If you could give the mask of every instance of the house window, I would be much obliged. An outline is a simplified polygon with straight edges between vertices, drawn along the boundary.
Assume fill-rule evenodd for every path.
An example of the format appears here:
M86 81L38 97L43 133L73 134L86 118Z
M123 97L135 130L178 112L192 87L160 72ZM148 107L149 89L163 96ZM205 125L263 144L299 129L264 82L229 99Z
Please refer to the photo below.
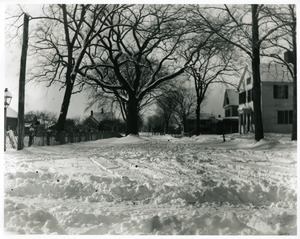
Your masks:
M246 79L246 84L249 85L251 84L251 77L250 77Z
M246 102L246 92L241 92L239 95L239 104L247 103Z
M283 111L278 111L278 124L292 124L293 118L293 111L291 110L281 110Z
M238 112L237 108L233 108L232 111L232 116L238 116Z
M273 88L273 95L274 99L288 99L288 85L274 85Z
M230 117L230 112L231 114L230 109L226 109L225 112L225 117Z

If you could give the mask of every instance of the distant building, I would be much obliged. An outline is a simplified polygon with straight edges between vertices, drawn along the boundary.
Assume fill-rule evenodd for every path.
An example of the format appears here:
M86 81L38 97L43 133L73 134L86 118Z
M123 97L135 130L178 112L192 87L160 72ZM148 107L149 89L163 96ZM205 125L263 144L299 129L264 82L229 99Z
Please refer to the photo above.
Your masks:
M7 126L6 131L11 130L15 131L17 130L18 120L18 113L10 107L8 107L7 110Z
M282 64L277 64L273 63L271 64L261 64L260 68L261 78L261 103L262 113L264 132L291 133L292 129L293 101L293 91L292 78L286 66ZM253 82L251 70L246 66L240 80L237 88L239 93L239 105L238 109L239 117L239 132L242 133L253 132L254 130L253 92Z
M47 128L45 124L40 124L40 123L36 116L33 118L26 118L25 116L24 129L24 133L25 135L29 135L29 130L32 125L34 126L36 132L44 132L45 128L46 130ZM18 120L18 113L14 110L12 108L8 107L7 110L7 130L13 130L15 134L17 134ZM49 125L47 127L55 125L53 124Z
M236 89L226 89L224 94L223 107L225 112L225 116L223 119L224 129L224 133L236 133L240 131L238 131L239 119L238 113L239 99L239 94Z
M215 122L215 118L212 114L204 113L200 113L200 133L205 134L211 133L215 133L216 129L215 130L216 125ZM188 116L186 120L187 128L187 132L192 133L196 133L196 124L197 124L196 120L196 116L197 115L193 114L189 116Z
M88 116L84 122L84 127L92 131L104 130L108 130L104 128L103 122L106 121L111 121L115 120L115 118L113 112L104 112L102 108L101 112L95 112L91 111L91 113L89 117Z

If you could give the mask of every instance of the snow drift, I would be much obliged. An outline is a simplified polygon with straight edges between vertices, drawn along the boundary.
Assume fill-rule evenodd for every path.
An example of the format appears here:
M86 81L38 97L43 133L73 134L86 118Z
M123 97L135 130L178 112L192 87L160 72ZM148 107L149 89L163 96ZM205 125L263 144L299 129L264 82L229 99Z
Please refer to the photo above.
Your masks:
M148 235L152 234L179 235L296 235L297 182L296 171L296 143L289 141L289 136L270 134L262 142L254 143L251 136L242 136L233 134L223 144L221 136L211 135L180 139L169 136L131 136L58 146L33 147L20 151L7 151L5 155L5 200L4 213L5 232L15 234L139 234Z

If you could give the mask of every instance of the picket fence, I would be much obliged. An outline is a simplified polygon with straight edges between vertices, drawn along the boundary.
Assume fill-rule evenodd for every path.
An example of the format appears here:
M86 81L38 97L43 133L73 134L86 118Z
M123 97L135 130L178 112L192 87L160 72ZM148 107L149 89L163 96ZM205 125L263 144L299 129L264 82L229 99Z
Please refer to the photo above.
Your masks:
M50 135L49 133L40 134L33 137L32 143L33 144L29 145L29 136L25 136L24 139L24 147L35 146L57 145L69 143L74 143L78 142L91 141L108 138L115 137L122 137L121 133L115 132L108 132L99 131L95 132L83 132L69 133L63 132L58 135L58 134L54 135L54 134ZM6 146L8 147L6 148L16 148L16 143L18 139L18 136L15 136L11 130L7 135L7 144L11 144Z

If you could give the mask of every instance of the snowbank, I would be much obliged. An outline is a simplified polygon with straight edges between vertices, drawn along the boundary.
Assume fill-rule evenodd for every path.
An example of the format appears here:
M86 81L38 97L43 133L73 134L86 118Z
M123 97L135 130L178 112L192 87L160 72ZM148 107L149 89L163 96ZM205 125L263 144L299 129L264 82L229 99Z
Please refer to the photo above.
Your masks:
M112 143L118 144L122 144L126 143L127 144L140 143L145 141L146 139L140 137L136 135L127 135L127 136L119 138Z

